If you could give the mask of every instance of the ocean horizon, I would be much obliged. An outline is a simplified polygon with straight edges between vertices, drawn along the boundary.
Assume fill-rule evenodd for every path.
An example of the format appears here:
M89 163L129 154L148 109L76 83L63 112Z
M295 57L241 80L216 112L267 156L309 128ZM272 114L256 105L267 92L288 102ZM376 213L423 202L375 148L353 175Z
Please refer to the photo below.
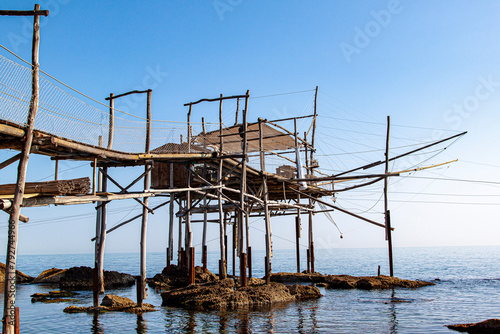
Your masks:
M31 303L30 294L57 290L57 286L30 284L18 285L17 304L20 308L21 331L28 333L254 333L362 333L454 333L444 325L459 323L477 322L491 318L499 318L500 302L496 297L500 284L500 246L444 246L440 247L399 247L394 249L394 266L395 276L406 279L433 281L436 285L417 289L361 290L336 290L320 288L323 297L316 300L292 303L261 311L254 310L227 312L210 311L202 312L169 307L161 307L161 294L149 288L147 302L156 306L158 310L141 316L123 313L105 313L97 317L86 314L66 314L62 310L69 305L88 306L92 304L92 291L79 291L78 302L50 304ZM345 249L335 248L316 250L316 271L325 274L344 274L356 276L375 276L379 265L383 274L387 274L387 250L383 248L367 248ZM93 266L93 254L19 255L17 268L30 276L36 276L44 270L54 267L63 269L75 266ZM104 264L105 270L112 270L137 275L139 271L139 253L107 253ZM273 272L296 272L295 250L275 250L273 260ZM147 253L148 278L159 272L165 267L165 253ZM265 251L253 251L253 277L262 277ZM107 290L106 293L115 294L135 300L135 287ZM217 252L209 252L209 270L216 272ZM305 269L305 259L302 260L301 270ZM232 272L230 257L228 272Z

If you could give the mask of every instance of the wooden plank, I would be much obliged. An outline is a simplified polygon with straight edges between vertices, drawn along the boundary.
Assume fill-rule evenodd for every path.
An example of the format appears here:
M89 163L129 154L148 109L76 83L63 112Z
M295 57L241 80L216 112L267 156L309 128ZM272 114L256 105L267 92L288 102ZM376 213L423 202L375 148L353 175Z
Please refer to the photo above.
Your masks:
M36 193L47 196L48 195L80 195L89 193L91 185L90 178L86 177L84 178L65 180L57 180L41 182L29 182L25 183L25 194L29 194ZM0 186L0 195L5 195L14 194L16 190L17 184L5 184Z

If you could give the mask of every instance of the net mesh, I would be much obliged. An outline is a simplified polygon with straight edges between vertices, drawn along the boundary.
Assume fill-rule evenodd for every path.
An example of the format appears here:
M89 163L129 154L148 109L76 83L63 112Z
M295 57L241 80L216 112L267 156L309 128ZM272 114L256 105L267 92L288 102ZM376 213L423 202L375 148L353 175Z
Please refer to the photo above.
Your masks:
M113 150L131 153L141 153L145 151L147 120L114 108L114 123L112 137L110 137L110 126L109 107L78 92L59 82L41 71L39 83L40 91L39 107L35 122L35 129L81 143L98 146L100 137L102 137L104 148L110 145ZM208 122L203 126L201 122L191 122L191 143L188 144L188 123L156 120L151 120L151 153L195 153L219 151L218 143L214 143L214 135L209 133L215 133L218 139L219 122ZM26 126L31 96L31 66L17 63L0 55L0 118L22 126ZM266 149L265 170L288 178L298 177L296 151L288 149L279 153L281 156L276 155L274 149ZM260 158L258 153L259 145L255 136L248 144L249 155L248 165L260 171ZM240 136L235 136L225 137L224 141L234 141L233 145L226 144L223 152L227 154L241 154ZM223 119L231 124L235 108L234 101L228 101L224 104ZM298 121L297 132L302 134L309 129L312 119L302 119ZM285 129L294 129L295 125L293 121L279 122ZM300 153L301 165L305 166L305 153L303 147ZM224 124L224 128L235 132L233 124L228 125ZM274 144L278 141L286 141L284 137L273 138ZM303 178L308 173L302 168Z

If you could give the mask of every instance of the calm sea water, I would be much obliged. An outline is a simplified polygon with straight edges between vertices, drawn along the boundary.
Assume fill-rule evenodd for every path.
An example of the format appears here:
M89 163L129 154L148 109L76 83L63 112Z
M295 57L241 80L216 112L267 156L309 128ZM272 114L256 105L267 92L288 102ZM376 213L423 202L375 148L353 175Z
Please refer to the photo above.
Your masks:
M92 292L81 292L78 302L53 304L31 303L30 294L55 290L54 286L28 285L18 285L17 305L20 309L21 333L28 333L457 333L446 329L446 324L482 321L491 318L500 318L500 246L476 247L395 248L394 252L396 276L409 279L432 280L437 285L418 289L398 289L379 291L339 290L321 290L323 297L317 300L295 303L265 311L235 312L198 312L161 306L161 295L150 289L146 302L158 306L158 311L139 316L125 313L105 313L97 317L86 314L65 314L62 310L70 304L88 306L92 303ZM378 265L382 266L382 273L387 272L387 257L385 249L334 249L316 251L316 271L331 274L376 275ZM18 269L34 277L47 268L66 268L83 265L92 266L93 254L74 255L43 255L19 256ZM139 254L106 254L104 268L137 275L139 271ZM274 255L273 271L296 271L294 250L277 250ZM160 272L165 264L165 254L153 253L148 255L148 277ZM261 277L263 273L263 252L254 251L254 276ZM135 287L124 289L109 290L106 292L135 299ZM217 254L209 254L212 263L208 267L215 272Z

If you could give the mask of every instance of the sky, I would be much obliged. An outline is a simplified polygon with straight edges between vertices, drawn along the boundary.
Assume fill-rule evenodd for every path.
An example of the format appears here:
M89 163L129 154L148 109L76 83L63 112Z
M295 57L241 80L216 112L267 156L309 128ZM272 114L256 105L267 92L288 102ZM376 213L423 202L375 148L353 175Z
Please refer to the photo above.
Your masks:
M38 2L51 13L41 19L40 69L104 104L106 96L136 89L153 89L152 114L156 120L185 121L187 110L182 104L200 99L250 92L249 121L255 121L259 117L271 119L311 114L315 86L319 86L318 105L317 155L323 173L332 174L383 159L387 116L391 117L390 155L395 155L463 131L469 132L449 147L450 142L391 163L391 172L459 160L443 166L391 178L388 186L394 247L498 245L500 232L496 210L500 207L500 158L497 152L500 97L500 43L498 39L500 20L500 4L496 1L313 1L250 1L246 0L164 1L86 1L52 0ZM20 225L19 254L92 253L95 230L95 207L91 205L23 208L31 222ZM314 216L316 248L387 247L382 229L334 211L331 215L342 233L322 214ZM383 223L382 183L335 196L335 204ZM28 60L31 56L31 19L16 17L0 17L0 44ZM139 252L140 220L108 234L106 252ZM149 217L147 250L151 252L163 252L167 244L168 211L164 207ZM291 218L273 220L274 249L294 248L294 222ZM28 181L49 180L54 177L54 162L44 156L31 156L28 169ZM141 211L134 201L110 203L108 226L112 226ZM60 161L60 178L91 176L92 170L86 162ZM252 221L251 242L255 249L264 249L263 220ZM3 0L0 9L31 10L36 2ZM193 117L197 119L217 120L217 106L195 109ZM115 169L112 175L125 182L139 175L143 169ZM15 183L17 167L15 163L1 171L0 183ZM123 102L118 107L136 115L144 116L140 97L134 104ZM217 250L218 225L210 225L209 250ZM8 217L5 213L0 228L0 243L6 246ZM194 226L194 245L201 243L201 226ZM17 152L3 150L0 154L2 162ZM1 48L0 55L14 59ZM301 239L302 251L308 241Z

